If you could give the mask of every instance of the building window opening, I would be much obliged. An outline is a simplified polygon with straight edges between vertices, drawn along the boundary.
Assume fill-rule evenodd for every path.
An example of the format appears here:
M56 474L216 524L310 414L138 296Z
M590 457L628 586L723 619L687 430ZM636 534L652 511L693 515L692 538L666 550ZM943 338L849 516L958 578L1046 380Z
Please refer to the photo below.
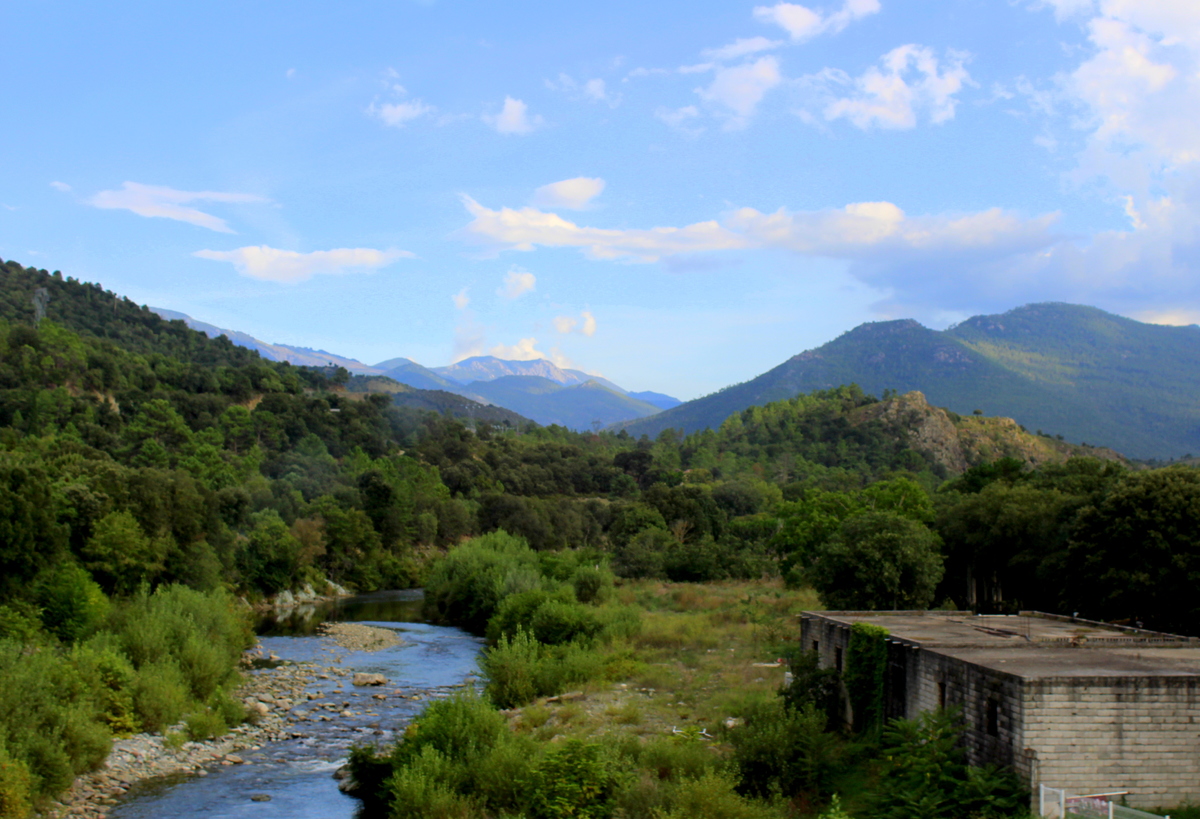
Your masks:
M986 731L989 736L999 736L999 704L998 700L994 698L990 698L987 703L986 720Z
M945 682L938 682L938 707L944 709L946 705L947 687Z
M813 639L812 644L812 651L815 653L819 653L819 641Z
M835 667L837 672L843 672L843 649L838 646L835 650Z

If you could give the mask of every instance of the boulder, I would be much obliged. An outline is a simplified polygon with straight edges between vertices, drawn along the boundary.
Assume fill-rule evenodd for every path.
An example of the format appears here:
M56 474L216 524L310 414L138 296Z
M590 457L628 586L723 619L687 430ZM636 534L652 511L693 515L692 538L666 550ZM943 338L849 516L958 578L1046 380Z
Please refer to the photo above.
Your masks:
M382 674L358 672L354 674L353 681L353 685L358 686L381 686L386 684L387 680Z

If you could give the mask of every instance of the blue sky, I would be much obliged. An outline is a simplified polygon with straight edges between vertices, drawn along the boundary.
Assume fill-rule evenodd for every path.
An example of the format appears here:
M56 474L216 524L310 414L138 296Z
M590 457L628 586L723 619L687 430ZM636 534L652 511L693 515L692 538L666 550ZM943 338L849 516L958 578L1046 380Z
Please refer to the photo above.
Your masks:
M824 5L689 2L574 4L454 2L61 3L14 0L1 6L0 100L8 120L0 136L0 256L92 281L137 300L276 342L322 348L370 363L401 355L434 367L471 354L543 357L605 375L628 389L654 389L689 398L747 379L864 321L910 316L939 329L967 316L1049 299L1085 303L1146 321L1200 322L1200 6L1190 0L942 0L840 0Z

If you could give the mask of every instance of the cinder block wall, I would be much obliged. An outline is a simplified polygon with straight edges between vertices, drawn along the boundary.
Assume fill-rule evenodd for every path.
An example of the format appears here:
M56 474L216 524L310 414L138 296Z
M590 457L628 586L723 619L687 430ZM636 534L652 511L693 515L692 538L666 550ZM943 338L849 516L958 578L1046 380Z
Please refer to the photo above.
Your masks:
M1129 789L1129 805L1142 808L1200 801L1200 683L1190 677L1078 678L1025 681L1025 745L1036 752L1034 775L1037 781L1078 793Z

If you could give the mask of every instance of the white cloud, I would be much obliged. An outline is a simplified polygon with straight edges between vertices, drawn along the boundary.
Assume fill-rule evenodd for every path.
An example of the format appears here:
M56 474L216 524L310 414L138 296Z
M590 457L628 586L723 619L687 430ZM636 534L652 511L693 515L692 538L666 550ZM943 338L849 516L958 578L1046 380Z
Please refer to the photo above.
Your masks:
M61 192L71 192L73 188L69 185L60 181L52 181L49 183L52 188Z
M1169 309L1167 310L1146 310L1137 312L1131 317L1144 322L1172 326L1184 326L1200 324L1200 309Z
M553 319L553 324L557 332L564 335L576 332L590 338L595 334L597 327L596 319L590 311L583 311L578 318L567 316L558 316Z
M685 125L690 121L696 119L699 115L699 110L694 106L689 105L676 109L661 107L656 110L655 117L672 127L694 136L704 130L699 128L690 128Z
M183 191L166 187L145 185L126 181L121 190L101 191L86 201L89 205L104 209L124 209L145 217L161 217L183 222L225 233L235 233L223 219L185 205L192 202L243 203L262 203L271 201L263 197L250 194L206 191Z
M387 125L394 127L404 127L407 123L431 113L436 110L433 106L429 106L419 99L415 99L394 103L373 104L366 109L368 114L379 119Z
M352 272L356 268L372 270L386 266L401 258L413 258L414 254L396 249L382 250L366 248L343 248L305 253L276 249L264 245L243 247L230 251L201 250L191 254L199 258L232 263L239 274L256 279L291 284L307 280L318 274L339 274Z
M457 294L453 294L451 298L457 310L464 310L468 307L470 300L468 293L468 288L464 286Z
M782 82L777 58L773 56L764 56L753 62L726 68L717 68L713 81L707 88L696 91L705 100L715 103L730 112L727 121L727 128L743 128L767 92Z
M557 207L578 210L585 208L591 201L602 192L606 182L600 178L577 177L541 186L534 193L532 203L539 207Z
M891 202L854 203L839 209L791 212L782 209L768 215L752 208L737 209L717 220L693 224L681 228L607 229L580 226L535 208L490 210L466 196L463 200L474 219L461 231L466 238L496 250L532 251L537 247L578 247L590 258L650 263L674 255L742 249L779 248L810 256L839 258L889 270L890 258L907 265L914 260L954 259L958 262L996 258L1044 248L1059 240L1050 232L1058 216L1054 214L1028 219L997 209L962 215L910 217Z
M536 278L534 274L521 268L514 266L506 273L503 286L496 293L507 300L515 300L525 293L535 290Z
M532 251L536 246L581 248L590 258L651 262L675 253L706 251L744 247L744 240L721 227L716 221L703 222L680 228L667 227L644 230L622 230L581 227L554 214L529 207L519 209L505 208L494 210L484 207L469 196L463 196L463 202L473 219L461 232L464 238L493 250L509 250Z
M711 60L720 61L728 61L752 54L775 49L782 45L782 41L770 39L760 36L749 38L739 38L732 43L723 47L715 49L708 49L702 52L703 56Z
M940 65L931 48L909 44L894 49L881 57L881 67L871 67L861 76L852 80L842 72L828 69L819 76L831 84L852 84L855 90L853 95L831 101L824 109L825 119L832 120L845 117L863 130L875 126L892 129L907 129L916 126L918 111L926 111L932 123L942 123L954 117L957 100L953 97L971 80L964 66L966 54L950 51L945 67Z
M285 74L286 78L290 80L294 78L296 73L296 68L288 68Z
M552 348L549 354L536 349L537 339L531 337L521 339L514 345L495 345L488 350L489 354L501 359L515 361L547 360L562 368L574 368L574 363L556 348Z
M761 6L754 9L754 17L762 22L779 26L785 30L793 41L804 41L827 32L836 33L841 31L854 21L878 12L881 8L878 0L846 0L841 9L832 14L824 16L805 6L784 2L769 7Z
M544 123L541 116L529 116L527 104L523 101L506 96L504 104L500 113L496 115L483 115L483 120L501 134L529 134Z
M545 84L549 89L557 91L561 90L566 92L570 98L577 100L586 100L592 102L602 102L615 109L620 103L623 95L608 90L606 82L601 78L594 78L581 83L577 82L573 77L564 73L560 73L557 81L545 80Z

